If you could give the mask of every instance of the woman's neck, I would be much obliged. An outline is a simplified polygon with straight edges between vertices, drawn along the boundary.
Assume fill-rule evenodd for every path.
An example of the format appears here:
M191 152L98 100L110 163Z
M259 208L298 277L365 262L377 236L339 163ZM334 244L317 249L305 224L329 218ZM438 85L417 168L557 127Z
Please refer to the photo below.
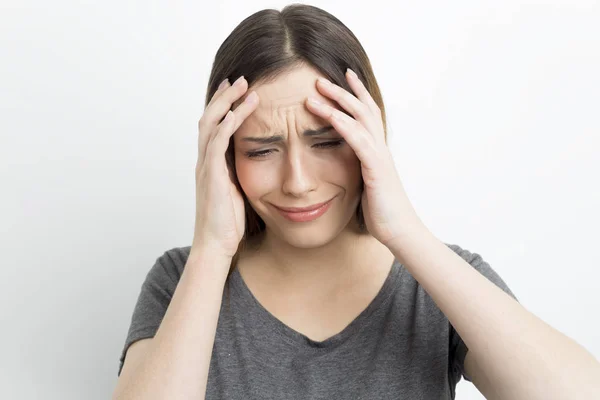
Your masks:
M292 246L267 230L259 239L253 250L249 250L243 257L246 261L241 269L249 269L244 274L251 274L256 278L273 282L280 282L292 290L298 287L329 285L335 282L344 283L339 280L350 281L382 269L388 270L394 258L393 254L387 248L368 233L361 233L354 229L346 229L330 242L320 247L307 249Z

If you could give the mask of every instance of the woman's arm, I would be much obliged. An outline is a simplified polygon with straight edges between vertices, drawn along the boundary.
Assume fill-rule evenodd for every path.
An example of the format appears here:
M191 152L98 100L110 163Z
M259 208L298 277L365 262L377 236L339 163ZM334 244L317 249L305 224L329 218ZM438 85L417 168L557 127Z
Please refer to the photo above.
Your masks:
M570 399L600 399L600 363L581 346L537 317L480 273L436 237L425 226L417 224L418 228L389 244L390 250L427 292L450 321L469 349L465 361L465 371L478 389L488 399L525 399L529 400Z
M147 353L131 371L125 365L113 394L113 400L129 399L205 399L209 367L226 277L231 259L218 257L209 249L197 249L193 246L176 289L164 317L156 334L149 343Z
M328 121L352 148L360 161L364 187L361 206L368 231L391 250L430 295L457 331L469 349L466 359L467 374L482 393L489 399L600 399L600 365L594 357L572 340L543 322L472 267L443 243L436 239L420 221L406 194L387 143L383 112L357 74L348 69L346 78L353 93L326 80L318 80L317 87L320 93L338 103L348 114L312 98L307 101L307 108L316 115Z

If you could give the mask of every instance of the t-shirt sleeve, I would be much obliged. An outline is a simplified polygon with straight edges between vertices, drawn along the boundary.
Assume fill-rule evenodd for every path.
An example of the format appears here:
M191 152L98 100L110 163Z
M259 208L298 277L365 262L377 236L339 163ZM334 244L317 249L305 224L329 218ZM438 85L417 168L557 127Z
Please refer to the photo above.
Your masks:
M132 315L129 328L119 361L118 376L120 376L129 346L138 340L154 337L166 312L174 293L185 262L185 251L180 248L175 248L165 252L159 257L146 275L141 287Z
M446 245L454 251L489 280L500 288L516 300L519 301L504 281L479 254L471 252L453 244ZM466 345L454 327L450 323L450 336L449 340L450 350L450 363L453 370L457 375L457 382L462 376L467 381L472 382L471 378L467 375L464 369L464 362L468 349Z

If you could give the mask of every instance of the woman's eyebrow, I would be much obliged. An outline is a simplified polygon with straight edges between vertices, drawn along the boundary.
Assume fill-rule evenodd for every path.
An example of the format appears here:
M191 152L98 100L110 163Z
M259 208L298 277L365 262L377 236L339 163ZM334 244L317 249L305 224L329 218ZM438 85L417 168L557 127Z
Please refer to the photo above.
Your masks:
M245 137L240 140L246 142L250 142L262 144L270 144L278 142L283 141L284 137L281 135L274 135L266 137ZM303 137L312 137L322 135L329 133L329 131L333 129L333 126L329 125L321 128L315 129L308 129L303 132Z

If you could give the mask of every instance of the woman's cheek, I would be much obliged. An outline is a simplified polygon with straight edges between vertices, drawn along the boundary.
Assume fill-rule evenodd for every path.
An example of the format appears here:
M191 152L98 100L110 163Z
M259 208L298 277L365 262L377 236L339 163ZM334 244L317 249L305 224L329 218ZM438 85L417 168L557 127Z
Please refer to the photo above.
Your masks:
M339 161L342 166L342 169L347 176L347 179L352 180L362 180L362 172L361 165L360 161L352 149L348 146L344 151L340 153L340 157Z
M240 157L236 161L236 171L239 183L249 200L258 199L276 189L276 179L277 169L273 167L270 163L244 159Z

